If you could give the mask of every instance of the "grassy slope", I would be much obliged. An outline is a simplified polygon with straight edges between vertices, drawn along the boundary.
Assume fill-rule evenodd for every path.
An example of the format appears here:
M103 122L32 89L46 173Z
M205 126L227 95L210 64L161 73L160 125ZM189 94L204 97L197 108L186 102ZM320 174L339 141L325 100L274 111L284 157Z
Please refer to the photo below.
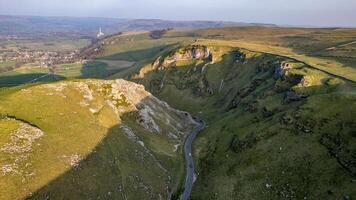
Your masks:
M15 86L28 83L34 80L37 80L37 82L49 82L53 81L60 80L63 78L57 75L46 76L49 72L47 68L35 67L24 67L18 68L8 72L0 73L0 87L4 87ZM39 78L42 77L44 78Z
M354 162L355 151L354 146L355 142L354 133L355 115L347 110L355 110L355 85L350 85L328 86L320 80L314 85L299 89L311 96L305 101L285 104L282 95L276 94L269 95L273 87L273 81L269 78L266 83L256 88L254 92L246 97L246 104L225 114L223 118L210 121L209 128L204 131L196 143L197 155L201 158L199 162L200 170L200 177L194 189L193 199L206 199L210 198L223 199L301 199L305 197L309 199L338 199L346 195L355 196L355 184L351 182L354 172L342 167L335 157L341 156L337 148L346 148L350 152L346 156L349 162ZM327 79L328 75L302 67L297 73L302 73L322 79ZM321 142L327 135L331 135L342 144L333 144L334 141ZM285 124L281 121L284 116L292 117L292 122ZM203 194L198 191L208 190L213 192ZM258 74L251 70L250 74L257 78ZM310 130L303 130L302 126L309 126ZM350 168L355 168L353 163ZM257 67L250 66L255 70Z
M186 66L171 70L155 71L145 74L144 79L135 79L161 98L178 108L201 116L208 121L208 128L200 135L195 144L200 176L193 191L193 199L300 199L304 197L330 199L341 198L345 195L355 196L355 183L351 181L354 175L355 159L354 113L348 110L355 110L355 84L347 80L355 81L355 61L352 57L354 49L350 48L340 56L340 46L347 41L353 41L356 36L353 30L303 29L234 28L230 29L212 29L188 32L169 32L165 37L169 38L202 37L196 43L210 46L218 60L214 64L208 65L204 78L215 91L215 95L204 94L196 96L195 90L201 84L202 76L191 71L197 67L201 69L202 65L191 63L176 64ZM285 81L272 79L272 75L277 63L286 60L297 65L297 69L292 70L292 74L302 74L307 81L307 86L292 86L288 84L284 88L309 95L308 99L297 102L285 103L283 99L287 92L275 92L273 88L277 85L284 85ZM247 49L248 63L236 64L230 51L236 47ZM229 110L229 105L239 92L248 91L251 87L253 91L243 98L242 105L235 109ZM165 79L163 89L157 92L157 86ZM256 86L253 79L264 79L263 83ZM221 80L225 80L223 90L218 93ZM336 50L323 52L337 45ZM287 119L291 121L287 123L282 120ZM180 84L189 85L182 88ZM211 191L206 194L200 191ZM267 55L262 52L271 53Z
M104 79L132 67L133 62L123 61L90 60L85 64L78 63L64 64L60 64L53 67L54 73L43 78L39 78L49 73L49 69L47 68L35 67L31 66L18 68L8 72L0 73L0 86L14 86L28 83L32 81L35 82L51 82L60 80L64 79L85 78L91 78Z
M82 89L78 89L78 84L85 83L94 91L100 88L90 82L79 81L71 82L66 81L59 83L21 87L2 90L0 94L0 113L9 115L39 128L44 132L44 136L32 143L30 152L21 154L0 151L0 165L4 166L9 163L16 163L15 171L7 174L1 174L0 185L0 199L22 199L28 195L33 199L42 199L47 198L62 199L73 198L78 199L101 198L125 199L160 198L157 196L167 197L166 184L171 188L175 188L183 173L180 154L180 150L174 153L174 145L180 142L163 135L149 133L136 123L136 113L125 107L126 104L118 104L119 108L127 110L125 114L121 115L119 120L111 108L105 104L105 95L97 92L93 93L94 99L90 101L88 106L83 106L83 101L87 101ZM11 142L11 136L19 125L20 121L6 119L0 119L0 147ZM127 137L120 125L124 124L132 129L135 134L144 142L145 148L138 143ZM172 131L164 123L158 121L165 134ZM71 165L71 159L75 159L77 155L80 160L78 167ZM89 107L94 108L103 104L105 106L95 113L90 112ZM165 173L158 164L157 160L169 171ZM15 160L25 154L30 156L25 159Z
M200 73L202 65L191 65L147 73L143 79L135 79L161 98L176 107L200 115L207 120L208 126L200 135L195 143L195 153L198 158L199 176L193 191L192 199L301 199L305 197L313 199L328 199L341 198L345 195L355 196L355 183L351 182L355 172L355 138L354 134L355 116L354 112L348 112L356 109L354 102L356 98L355 84L325 73L292 59L243 50L242 51L246 56L246 61L235 62L236 58L232 46L226 46L225 42L198 41L199 44L207 44L213 52L214 64L208 65L205 74ZM306 83L293 86L281 78L277 80L273 79L273 72L280 62L290 62L295 67L288 73L292 75L303 75ZM307 95L307 99L295 102L284 102L286 91L278 91L274 89L276 85ZM215 93L210 95L200 80L205 80ZM237 108L231 110L231 103L233 99L240 102ZM165 78L163 90L156 91L157 85ZM198 86L204 91L198 95L195 91ZM225 80L223 88L219 93L221 80ZM282 121L286 118L288 122ZM194 68L199 69L194 72Z

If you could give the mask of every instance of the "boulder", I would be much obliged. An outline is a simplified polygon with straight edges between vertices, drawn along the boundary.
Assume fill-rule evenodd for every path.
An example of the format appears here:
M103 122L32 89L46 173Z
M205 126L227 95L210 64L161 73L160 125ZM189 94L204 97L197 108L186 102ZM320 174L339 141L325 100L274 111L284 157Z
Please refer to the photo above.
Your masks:
M283 116L282 116L281 120L282 124L288 125L289 124L293 124L293 120L294 121L292 117L289 115L285 115Z

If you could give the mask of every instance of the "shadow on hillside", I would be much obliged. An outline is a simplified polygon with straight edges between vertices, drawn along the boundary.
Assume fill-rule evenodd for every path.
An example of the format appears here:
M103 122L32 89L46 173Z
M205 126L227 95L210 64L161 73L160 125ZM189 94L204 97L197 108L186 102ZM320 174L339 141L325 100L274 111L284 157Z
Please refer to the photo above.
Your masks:
M117 68L109 66L105 63L100 61L100 59L109 60L122 60L134 62L140 62L148 59L147 63L152 61L149 59L154 59L158 54L163 52L168 51L177 44L172 44L170 45L164 45L143 49L131 51L124 52L103 57L95 61L91 61L80 69L81 75L75 78L81 79L90 78L101 79L105 79L113 75L131 68L132 67L124 68ZM28 83L34 82L45 83L49 82L53 82L66 79L66 77L61 75L52 75L41 78L37 80L35 79L47 74L43 73L30 73L28 74L24 74L4 76L0 76L0 87L7 87L16 86Z
M89 61L85 66L84 64L80 70L81 74L82 75L77 78L85 79L88 78L100 79L104 79L113 75L117 73L126 69L128 68L119 68L121 67L115 68L111 67L107 64L103 62L100 62L100 60L96 60L94 61Z
M102 63L103 67L109 69L100 72L100 66L95 75L95 70L93 70L85 72L85 70L83 67L82 74L83 78L109 79L116 79L117 77L121 77L125 79L134 73L138 73L138 70L143 66L151 63L160 55L164 55L171 51L175 48L177 44L173 44L169 45L164 45L150 48L131 51L115 54L110 56L102 57L94 61ZM109 67L104 63L100 60L124 61L135 62L131 67L127 67L123 68L113 69L114 66Z
M40 83L46 83L53 82L65 79L65 77L59 75L55 75L53 74L49 75L45 73L33 73L29 74L23 74L7 76L1 76L0 79L0 87L7 87L18 86L23 84L39 82Z
M130 181L130 177L122 177L121 175L120 166L122 162L128 162L130 158L123 153L119 154L116 152L122 152L132 143L119 132L119 126L118 125L109 129L107 135L94 149L91 153L76 166L72 164L72 168L35 192L25 199L96 199L100 198L103 199L124 199L124 193L120 192L125 189L123 187L123 182Z
M139 61L150 58L154 57L159 53L168 49L176 45L174 44L170 44L172 45L162 45L154 47L136 50L119 53L103 57L99 58L101 59L110 60L123 60L135 62L135 61Z

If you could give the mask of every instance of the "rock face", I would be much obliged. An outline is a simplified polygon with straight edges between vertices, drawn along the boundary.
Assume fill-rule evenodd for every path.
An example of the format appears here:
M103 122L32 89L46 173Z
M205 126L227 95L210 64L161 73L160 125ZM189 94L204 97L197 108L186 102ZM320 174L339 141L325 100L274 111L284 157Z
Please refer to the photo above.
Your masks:
M212 56L208 47L207 46L199 45L193 45L187 47L183 49L178 49L180 50L171 53L171 54L164 58L160 57L153 63L153 67L156 68L162 66L162 67L166 67L178 61L190 60L195 59L207 59L211 57Z
M246 55L239 50L236 50L232 52L233 55L236 63L240 63L238 62L244 63L246 59Z
M277 79L285 75L288 70L292 69L291 65L288 63L280 63L282 64L278 67L276 67L274 74L274 78Z
M193 45L194 46L187 47L187 48L180 51L176 52L170 57L167 59L173 59L176 61L182 60L197 59L204 59L208 58L210 54L210 50L205 46Z
M280 93L289 91L294 86L298 85L298 84L304 87L305 87L309 86L309 82L304 75L291 71L292 67L293 68L290 64L286 63L282 63L280 66L276 67L274 73L273 77L276 81L276 82L273 89L274 91ZM300 100L302 96L303 95L299 95L300 97L294 93L287 93L285 98L292 97L288 100L295 101Z
M185 126L195 122L190 115L186 115L186 113L172 108L165 102L162 101L155 97L145 90L144 86L131 82L120 79L114 81L108 81L107 84L110 84L112 88L112 94L116 99L121 98L121 95L124 95L127 101L134 105L133 109L138 111L137 120L140 125L147 130L153 133L161 133L161 129L156 121L165 121L174 130L179 130L174 134L178 137L181 129L184 129ZM183 119L183 121L180 120Z
M162 101L155 97L145 90L144 86L131 82L120 79L112 81L101 81L91 80L80 82L69 82L66 86L60 85L61 89L68 87L75 87L83 96L83 101L80 102L80 105L86 107L93 113L99 112L107 104L112 108L114 112L118 114L118 118L125 113L130 112L138 113L136 118L139 125L151 133L162 134L162 129L159 124L165 123L171 130L171 134L174 134L177 138L181 137L182 130L191 124L195 123L191 116L186 114L185 112L179 111L170 107L167 103ZM91 104L97 100L97 95L101 95L99 97L103 97L106 101L99 103ZM55 86L49 86L52 88Z

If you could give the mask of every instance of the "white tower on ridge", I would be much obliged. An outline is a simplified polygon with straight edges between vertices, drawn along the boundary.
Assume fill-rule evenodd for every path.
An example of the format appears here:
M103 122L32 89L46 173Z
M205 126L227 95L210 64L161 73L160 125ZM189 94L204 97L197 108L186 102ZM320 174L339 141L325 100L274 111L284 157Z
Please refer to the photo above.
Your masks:
M105 35L102 31L101 27L100 26L99 33L97 34L97 38L99 38Z

